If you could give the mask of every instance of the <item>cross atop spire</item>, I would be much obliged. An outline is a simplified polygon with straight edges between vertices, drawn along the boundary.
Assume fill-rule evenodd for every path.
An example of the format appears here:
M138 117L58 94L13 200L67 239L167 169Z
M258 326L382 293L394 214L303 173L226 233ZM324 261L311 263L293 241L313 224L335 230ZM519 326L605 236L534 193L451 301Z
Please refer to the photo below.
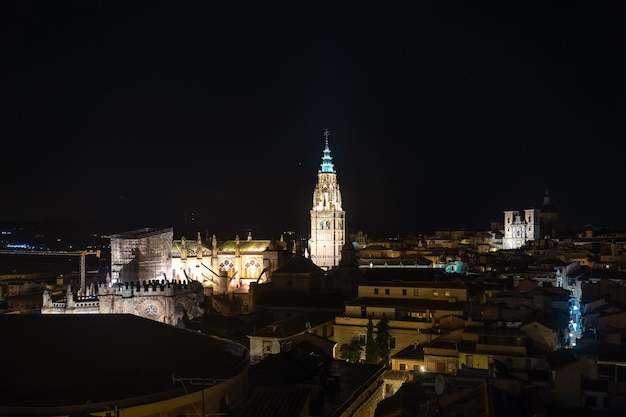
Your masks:
M330 134L329 130L325 129L323 133L325 137L325 148L323 154L321 168L321 172L329 172L334 173L334 165L332 162L332 158L330 155L330 150L328 144L328 138Z

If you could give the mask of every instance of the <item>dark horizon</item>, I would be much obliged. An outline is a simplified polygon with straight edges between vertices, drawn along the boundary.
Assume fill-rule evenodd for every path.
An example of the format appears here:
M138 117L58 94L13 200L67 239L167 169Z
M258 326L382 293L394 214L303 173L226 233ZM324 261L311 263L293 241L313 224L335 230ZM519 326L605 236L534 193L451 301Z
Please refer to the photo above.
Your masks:
M0 35L4 41L0 88L0 135L4 140L0 221L42 221L60 219L115 228L183 225L193 212L196 224L228 234L252 229L254 234L273 233L273 229L307 232L313 192L324 145L323 130L330 130L329 144L341 189L348 230L360 230L373 235L418 233L447 228L485 228L502 218L502 212L540 206L547 188L565 223L575 228L602 223L626 230L626 219L621 208L625 125L623 119L626 61L621 42L626 36L618 20L622 7L617 3L544 4L524 7L506 4L479 5L456 1L399 5L323 2L282 7L257 2L172 4L168 2L57 2L8 0L0 4Z

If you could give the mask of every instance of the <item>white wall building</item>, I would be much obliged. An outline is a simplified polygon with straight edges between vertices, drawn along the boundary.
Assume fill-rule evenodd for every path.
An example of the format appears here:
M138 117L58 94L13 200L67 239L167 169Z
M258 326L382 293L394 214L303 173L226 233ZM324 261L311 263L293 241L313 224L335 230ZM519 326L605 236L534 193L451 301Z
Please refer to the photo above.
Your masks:
M540 239L540 210L531 208L523 211L524 212L511 210L504 211L504 235L502 239L502 245L503 249L518 249L525 245L527 241Z

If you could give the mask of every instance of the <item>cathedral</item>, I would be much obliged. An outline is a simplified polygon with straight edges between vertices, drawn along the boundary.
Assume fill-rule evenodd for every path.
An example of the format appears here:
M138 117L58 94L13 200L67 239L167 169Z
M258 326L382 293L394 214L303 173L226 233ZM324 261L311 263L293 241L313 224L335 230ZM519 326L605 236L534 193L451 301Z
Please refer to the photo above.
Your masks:
M311 230L309 243L310 259L319 267L328 270L338 266L341 259L341 253L345 240L345 212L342 208L342 202L340 189L337 179L337 174L334 168L328 142L329 131L325 129L325 148L323 152L322 161L318 174L317 184L313 194L313 206L310 212L311 224Z
M210 241L203 241L199 232L195 240L173 239L173 228L144 228L118 234L111 235L111 268L105 282L94 283L88 289L83 281L78 289L68 288L62 297L53 298L51 291L46 291L43 296L42 314L132 314L174 325L181 325L184 315L191 320L202 315L205 296L218 295L242 298L244 304L253 284L270 282L273 272L295 254L296 247L290 248L286 242L267 239L254 240L250 232L244 241L239 238L218 242L214 234ZM329 131L325 130L325 146L313 196L313 205L310 211L311 230L307 251L312 262L327 272L341 264L342 250L346 242L345 219L340 190L329 146Z
M223 295L248 294L251 283L269 282L273 273L291 253L286 242L263 239L253 240L250 232L246 240L240 241L238 236L233 240L218 242L215 234L207 245L198 233L196 240L187 240L184 236L179 240L173 240L173 228L143 228L111 236L111 273L106 280L86 288L75 289L68 287L63 297L54 299L50 291L44 292L41 314L132 314L173 325L181 325L185 313L190 320L204 315L203 304L206 296L217 294Z
M289 256L294 252L295 248L290 249L283 239L276 241L269 239L253 239L250 232L245 240L241 240L237 235L234 240L228 240L218 243L217 237L213 235L209 245L205 244L199 232L195 241L188 240L184 237L173 242L171 253L171 276L176 280L200 281L204 287L210 289L213 294L249 293L250 284L255 283L269 282L274 271L284 263L284 258Z

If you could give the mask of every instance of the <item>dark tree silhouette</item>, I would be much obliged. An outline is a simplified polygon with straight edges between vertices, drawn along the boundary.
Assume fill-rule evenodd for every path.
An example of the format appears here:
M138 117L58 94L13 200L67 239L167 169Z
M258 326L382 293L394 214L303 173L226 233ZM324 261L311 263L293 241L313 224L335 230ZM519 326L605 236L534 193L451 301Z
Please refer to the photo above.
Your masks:
M374 327L371 317L368 322L367 331L365 351L366 356L365 361L367 363L375 364L379 363L380 359L380 354L378 344L374 337Z

